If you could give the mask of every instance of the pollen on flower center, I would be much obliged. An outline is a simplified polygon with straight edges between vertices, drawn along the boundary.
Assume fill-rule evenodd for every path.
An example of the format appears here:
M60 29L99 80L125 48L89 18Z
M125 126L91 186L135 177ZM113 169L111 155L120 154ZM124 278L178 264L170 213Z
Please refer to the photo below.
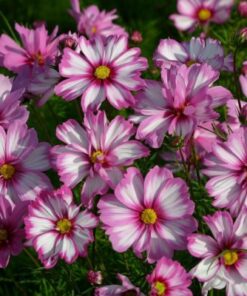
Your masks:
M65 218L60 220L57 223L57 227L58 231L62 234L66 234L69 233L72 227L72 224L70 220L69 222L69 220Z
M188 60L186 63L187 66L189 67L197 62L193 60Z
M36 62L37 61L40 66L44 65L45 61L44 63L44 58L40 51L35 55Z
M154 287L156 291L154 291L158 294L156 295L162 296L166 295L164 294L166 290L166 286L163 282L157 281L156 283L155 281Z
M149 208L144 210L143 211L141 214L141 220L146 224L155 224L157 220L157 216L156 212L153 209Z
M5 164L1 166L0 169L0 175L6 180L8 180L12 178L15 173L15 169L13 165L9 164Z
M0 229L0 245L5 241L7 240L7 235L8 237L7 230L4 229Z
M225 251L224 251L223 255L224 263L226 266L230 266L235 264L238 260L238 255L237 251L231 250L227 250Z
M109 67L101 65L102 66L98 66L95 71L94 75L99 79L103 80L108 78L110 75L111 71Z
M104 161L103 158L104 155L102 151L100 150L96 150L98 151L93 152L91 156L91 162L94 163L98 162L102 163Z
M97 31L96 25L95 27L94 25L91 29L92 34L93 33L96 33Z
M207 8L203 8L201 9L200 9L198 13L198 17L200 21L205 22L209 20L212 16L212 12L208 9Z

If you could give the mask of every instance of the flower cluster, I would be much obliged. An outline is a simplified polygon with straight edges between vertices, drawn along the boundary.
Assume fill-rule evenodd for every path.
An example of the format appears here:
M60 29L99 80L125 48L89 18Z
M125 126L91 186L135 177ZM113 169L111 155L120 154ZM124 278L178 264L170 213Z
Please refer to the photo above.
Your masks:
M5 34L0 35L0 66L9 72L8 76L0 74L0 268L7 268L11 256L18 256L24 248L33 248L45 269L52 269L62 260L71 265L81 257L88 258L84 261L89 289L97 296L192 296L191 281L195 279L202 283L202 293L206 296L211 289L225 289L227 296L247 296L247 102L247 61L242 61L242 69L238 69L237 57L238 45L243 43L243 29L234 53L227 52L224 43L212 37L209 30L211 23L221 24L229 20L234 4L233 0L206 1L202 0L177 0L178 13L169 16L179 31L203 30L200 37L191 36L183 42L170 38L162 39L157 43L153 58L156 69L149 69L148 59L142 56L141 49L134 46L145 41L145 35L135 29L130 36L125 29L113 22L117 17L116 10L102 12L95 4L81 10L79 0L71 0L70 13L77 23L77 32L58 33L57 26L50 35L44 23L36 22L32 29L16 24L15 28L19 35L18 42ZM126 262L130 253L143 267L137 275L128 268L123 275L121 270L108 270L108 265L95 264L96 253L108 247ZM62 119L58 116L54 133L47 125L45 113L56 104L70 108ZM115 273L120 283L113 284L103 275ZM246 17L246 0L237 7L241 16ZM40 113L37 130L33 128L33 118ZM47 143L39 140L44 138L38 130L45 128ZM226 88L234 81L237 90ZM47 100L55 94L48 107ZM228 77L228 84L221 77ZM58 114L50 110L54 118Z

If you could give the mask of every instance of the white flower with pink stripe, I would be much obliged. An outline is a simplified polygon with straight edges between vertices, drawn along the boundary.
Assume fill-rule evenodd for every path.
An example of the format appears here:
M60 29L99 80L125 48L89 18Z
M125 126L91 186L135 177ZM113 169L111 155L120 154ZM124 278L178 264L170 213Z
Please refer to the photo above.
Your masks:
M55 266L59 258L64 259L69 264L73 263L79 256L87 257L87 247L94 240L93 233L93 229L98 225L98 218L88 211L80 211L80 206L74 205L72 192L66 187L61 187L59 190L51 192L43 192L37 200L29 205L29 212L25 220L26 237L31 240L33 245L39 256L39 258L46 268L51 268Z
M142 89L145 85L144 80L140 78L140 73L148 68L147 59L140 56L140 48L128 48L128 38L125 36L111 36L105 40L98 37L90 41L83 37L80 38L79 45L80 53L71 49L67 48L64 51L63 57L59 67L60 74L66 79L61 82L54 88L57 95L62 97L69 102L81 96L81 104L84 111L98 109L101 103L107 98L111 105L118 109L126 108L133 105L135 101L131 91L136 91Z

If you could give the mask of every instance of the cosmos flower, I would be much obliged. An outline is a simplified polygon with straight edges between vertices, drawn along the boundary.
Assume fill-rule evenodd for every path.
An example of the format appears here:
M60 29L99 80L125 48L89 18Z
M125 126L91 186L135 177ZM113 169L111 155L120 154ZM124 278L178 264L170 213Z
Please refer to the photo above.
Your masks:
M199 25L203 26L207 25L211 22L220 24L224 22L229 19L231 12L232 7L234 3L234 0L219 0L215 1L195 0L177 0L177 9L179 14L174 14L170 16L170 19L174 21L174 25L175 25L177 29L184 31L185 30L193 30Z
M106 98L116 109L126 108L133 105L136 101L130 91L136 91L141 89L145 86L145 82L140 77L141 72L147 68L147 60L140 56L140 48L134 48L128 49L128 38L124 36L119 37L115 36L111 36L104 41L100 38L96 38L92 41L88 41L82 36L79 42L80 54L68 48L65 49L59 68L61 76L67 78L56 86L55 91L57 95L62 97L68 101L73 100L81 96L81 103L83 111L91 110L95 111Z
M21 39L22 45L20 45L6 34L2 34L0 38L0 55L3 59L3 66L15 73L22 73L24 69L28 69L29 79L32 77L33 72L39 71L43 71L47 66L54 65L58 50L57 46L60 39L55 38L58 28L55 28L51 35L49 36L44 24L41 25L34 29L29 29L16 23L15 28L19 34Z
M210 280L204 283L202 289L202 295L204 296L208 296L209 291L213 289L220 290L226 288L226 296L236 296L240 295L243 296L247 296L247 286L246 281L239 283L228 282L221 278L217 276L215 277L214 277Z
M142 33L139 31L134 31L131 36L130 38L133 42L137 43L141 43L143 40Z
M194 256L203 259L191 270L191 274L199 280L203 282L216 279L225 281L232 284L246 283L247 275L247 265L246 267L247 258L246 249L247 209L244 208L234 223L230 214L225 211L218 211L212 215L205 216L204 219L212 233L213 237L203 234L193 234L188 237L188 251Z
M245 97L247 97L247 73L246 69L247 65L247 61L246 60L243 64L243 68L244 72L243 70L244 73L240 75L239 79L242 91Z
M247 1L241 1L238 6L238 11L241 16L246 18L247 16Z
M20 104L20 100L22 97L24 90L25 89L13 90L13 80L6 76L0 74L0 126L1 126L6 129L8 128L10 124L17 120L22 123L26 123L27 119L28 119L29 113L26 108L25 106L21 106Z
M147 276L147 280L151 286L150 296L192 296L192 292L188 288L191 284L191 278L189 274L188 275L182 265L176 261L173 261L167 258L163 257L157 263L155 268L151 274Z
M39 143L35 129L28 129L26 125L18 121L16 121L10 125L7 131L0 127L0 192L9 196L12 202L18 202L21 200L31 200L35 199L38 193L43 190L51 188L50 182L47 176L42 172L50 169L49 156L48 158L49 144L47 143Z
M55 146L51 151L54 165L58 172L61 181L67 186L72 188L84 180L84 184L82 188L81 196L83 205L91 208L94 195L106 193L109 188L115 188L116 184L122 179L124 166L128 166L133 164L134 160L147 156L150 152L146 147L136 140L130 140L130 137L134 135L135 131L133 125L120 116L116 117L109 123L104 112L100 111L95 115L92 113L87 113L84 122L84 127L80 126L75 120L69 120L57 127L56 135L61 141L65 143L65 146Z
M123 35L128 36L127 32L120 26L113 23L113 20L117 19L119 15L116 15L116 9L109 12L104 11L100 11L98 7L94 5L89 6L82 11L80 9L80 5L79 0L71 0L72 9L70 10L70 14L73 16L77 23L77 28L79 33L84 34L91 39L97 36L106 37L113 35L119 36Z
M230 209L232 215L237 216L247 196L247 181L246 176L247 154L247 128L241 128L231 133L226 142L220 143L214 146L212 153L208 156L204 162L206 167L202 172L210 178L206 185L206 188L209 194L215 198L213 203L214 207Z
M0 268L6 268L9 262L11 256L16 256L21 253L23 248L24 230L20 228L23 221L23 216L25 215L27 204L26 202L19 203L18 205L14 206L4 195L0 194Z
M211 87L212 83L218 79L219 74L212 69L209 65L205 64L201 65L195 64L189 67L185 65L178 67L173 66L169 69L163 68L162 73L163 84L159 82L150 80L146 80L147 88L139 92L136 96L136 104L133 108L136 114L130 117L130 120L139 124L137 131L137 139L145 140L150 146L156 148L160 147L163 141L165 134L181 136L191 136L199 124L219 118L219 114L214 111L214 108L222 105L232 98L231 92L224 88L219 86Z
M100 213L100 220L103 222L106 233L109 237L114 250L118 252L126 252L131 246L138 256L145 251L147 252L147 259L149 263L159 260L162 256L173 257L173 250L182 250L186 249L187 238L188 234L196 230L197 226L196 220L192 216L194 209L194 204L190 199L187 185L181 178L174 178L171 171L157 166L151 169L144 180L139 170L133 167L128 169L124 177L115 188L114 195L110 194L103 197L99 201L98 206Z
M209 38L208 39L191 37L193 38L188 42L180 43L173 39L162 39L159 44L154 56L154 60L157 66L163 66L168 67L171 65L180 65L185 64L189 66L195 63L201 64L206 63L212 66L213 69L220 71L222 70L233 71L233 58L231 54L224 58L224 50L220 42L216 40Z
M88 280L91 285L101 285L103 280L103 277L101 271L99 271L89 270L87 274L87 278Z
M71 191L67 187L62 187L56 191L46 192L42 192L38 198L29 205L28 210L28 214L24 220L25 223L26 237L32 241L32 244L39 256L39 258L46 268L51 268L55 266L59 258L64 259L69 264L73 263L79 256L87 257L87 246L94 240L93 235L93 229L98 225L98 218L86 210L80 212L80 206L76 206L73 202L73 196Z
M51 89L54 89L55 84L59 81L60 75L53 68L56 62L56 59L59 53L58 48L59 39L56 35L59 28L55 28L51 35L49 36L44 24L40 24L34 29L29 29L16 23L15 28L19 34L21 39L21 45L5 34L0 35L0 65L17 74L16 83L16 87L25 88L29 92L33 91L32 95L36 95L40 96L39 105L41 105L49 98L52 93ZM46 82L42 81L46 78ZM56 78L54 83L54 77Z
M122 285L110 285L98 288L95 291L95 296L129 296L145 296L144 294L140 292L140 289L134 286L127 277L121 274L119 274L117 275L118 279L122 282Z

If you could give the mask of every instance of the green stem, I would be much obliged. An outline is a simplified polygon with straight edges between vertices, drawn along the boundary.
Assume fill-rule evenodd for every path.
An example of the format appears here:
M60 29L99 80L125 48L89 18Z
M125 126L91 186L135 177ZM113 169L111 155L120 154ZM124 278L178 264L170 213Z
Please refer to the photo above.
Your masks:
M233 60L234 74L234 80L237 94L237 98L240 111L241 111L242 107L241 105L241 101L240 98L242 94L241 91L239 83L237 67L237 57L239 44L238 46L238 43L234 52Z
M14 40L18 42L18 39L13 30L8 20L2 12L3 11L0 11L0 15L9 31L11 36L12 36Z
M33 256L29 251L29 250L25 248L24 251L32 261L35 265L36 267L40 268L41 267L39 263Z

